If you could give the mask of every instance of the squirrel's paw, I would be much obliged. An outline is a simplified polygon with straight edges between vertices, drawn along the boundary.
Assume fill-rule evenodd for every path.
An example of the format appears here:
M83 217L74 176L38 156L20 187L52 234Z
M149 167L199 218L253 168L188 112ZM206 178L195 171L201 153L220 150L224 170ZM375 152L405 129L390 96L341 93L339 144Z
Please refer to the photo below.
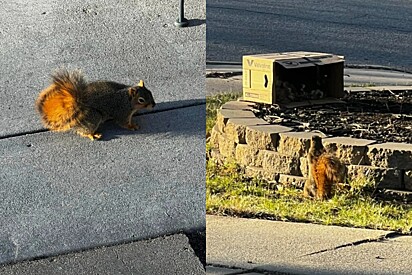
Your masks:
M78 134L84 137L86 137L92 140L99 139L102 137L102 134L99 133L89 134L80 133Z
M102 135L101 133L96 133L90 136L94 137L92 139L92 140L97 139L101 139Z
M129 123L126 127L127 129L135 131L133 130L136 130L140 129L140 126L136 124L132 123L130 125Z

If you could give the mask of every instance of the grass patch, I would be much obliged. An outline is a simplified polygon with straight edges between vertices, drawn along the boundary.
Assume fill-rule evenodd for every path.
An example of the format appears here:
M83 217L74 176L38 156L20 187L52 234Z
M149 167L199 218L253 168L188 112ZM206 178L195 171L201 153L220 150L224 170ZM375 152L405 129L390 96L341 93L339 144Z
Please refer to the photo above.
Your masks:
M206 193L206 210L208 214L226 215L261 218L288 221L309 222L328 225L336 225L408 232L412 226L412 207L408 205L397 205L376 201L368 195L370 188L370 181L361 178L349 190L341 191L329 200L319 201L303 198L302 191L292 187L272 186L263 180L245 177L241 168L233 163L219 165L210 158L207 162ZM364 182L363 186L359 182Z
M367 179L358 179L350 183L351 188L347 190L341 190L329 200L323 201L317 201L303 198L301 190L291 187L278 186L259 179L245 177L243 169L233 162L219 164L212 159L207 159L206 176L206 210L208 214L226 215L261 218L288 221L309 222L328 225L335 225L399 231L408 233L412 227L412 205L394 204L375 200L370 196L375 187L374 182ZM217 109L224 103L238 98L240 94L227 94L206 98L207 120L207 132L209 133L215 122ZM207 144L207 151L212 147Z

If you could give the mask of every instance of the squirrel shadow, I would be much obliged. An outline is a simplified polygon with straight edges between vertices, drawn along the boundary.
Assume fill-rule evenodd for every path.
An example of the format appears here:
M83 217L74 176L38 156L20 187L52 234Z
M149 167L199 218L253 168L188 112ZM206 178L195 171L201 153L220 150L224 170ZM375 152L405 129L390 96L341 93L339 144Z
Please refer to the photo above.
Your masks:
M190 136L197 135L205 137L205 99L190 99L192 100L187 100L164 102L158 103L152 111L143 111L133 117L133 121L140 126L140 129L133 131L123 128L118 125L112 120L107 121L100 126L98 130L103 135L100 141L107 141L121 137L119 136L146 134L153 134L166 133L171 136L180 136L178 135Z

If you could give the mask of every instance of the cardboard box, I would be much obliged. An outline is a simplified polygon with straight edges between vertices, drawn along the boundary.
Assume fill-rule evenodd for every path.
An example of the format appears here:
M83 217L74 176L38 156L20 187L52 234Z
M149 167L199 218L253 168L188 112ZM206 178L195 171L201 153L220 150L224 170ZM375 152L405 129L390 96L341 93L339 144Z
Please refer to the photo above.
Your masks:
M285 53L279 53L252 55L243 56L243 99L249 101L271 104L280 103L286 103L329 98L339 98L344 96L343 77L344 57L331 54L308 52L289 52Z

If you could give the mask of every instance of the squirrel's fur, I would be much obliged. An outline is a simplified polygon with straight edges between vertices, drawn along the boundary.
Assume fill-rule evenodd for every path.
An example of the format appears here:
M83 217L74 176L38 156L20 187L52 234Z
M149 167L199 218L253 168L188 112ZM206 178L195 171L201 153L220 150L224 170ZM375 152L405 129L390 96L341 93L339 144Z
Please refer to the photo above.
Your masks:
M345 173L345 167L337 157L326 152L322 144L322 139L318 136L313 136L311 140L311 145L307 156L309 165L309 174L304 187L304 197L314 197L321 200L326 199L331 197L333 186L344 181Z
M109 118L113 118L117 123L123 127L134 130L139 127L132 122L132 117L135 112L140 109L151 108L155 106L153 97L150 91L144 87L143 81L140 81L138 85L131 86L109 81L101 81L86 83L84 77L80 71L76 70L70 72L62 68L52 75L52 84L41 92L36 102L36 106L41 116L44 126L53 131L65 131L73 129L80 135L93 139L102 137L96 131L100 124Z

